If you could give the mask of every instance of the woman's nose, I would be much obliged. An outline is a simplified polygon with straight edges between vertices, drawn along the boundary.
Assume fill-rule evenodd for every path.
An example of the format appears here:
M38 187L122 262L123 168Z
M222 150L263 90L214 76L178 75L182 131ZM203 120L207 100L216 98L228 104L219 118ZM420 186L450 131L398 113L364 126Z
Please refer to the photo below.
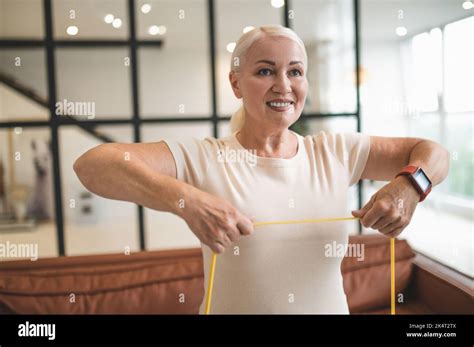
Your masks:
M289 79L286 75L282 74L276 76L275 82L273 87L272 90L274 93L282 94L286 94L290 92L291 92L291 83Z

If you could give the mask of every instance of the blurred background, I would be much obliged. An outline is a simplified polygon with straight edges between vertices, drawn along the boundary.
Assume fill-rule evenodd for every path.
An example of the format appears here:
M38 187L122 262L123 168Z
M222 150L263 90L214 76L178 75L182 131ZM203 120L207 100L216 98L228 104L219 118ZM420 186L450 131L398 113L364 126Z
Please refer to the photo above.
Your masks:
M337 132L362 132L370 135L402 137L409 136L431 139L444 145L452 155L450 175L417 209L412 222L402 235L416 251L465 275L473 277L473 209L474 19L474 3L461 0L153 0L0 0L0 243L34 243L39 245L39 257L48 257L198 247L199 241L178 217L123 202L104 199L88 192L80 183L72 169L74 160L87 150L104 142L155 142L165 138L174 139L229 135L229 117L240 106L227 81L232 47L242 33L256 26L278 24L290 27L305 41L309 59L309 92L304 113L294 129L304 135L323 130ZM348 212L365 203L385 182L367 182L351 187ZM375 231L362 229L354 221L352 233L371 233Z

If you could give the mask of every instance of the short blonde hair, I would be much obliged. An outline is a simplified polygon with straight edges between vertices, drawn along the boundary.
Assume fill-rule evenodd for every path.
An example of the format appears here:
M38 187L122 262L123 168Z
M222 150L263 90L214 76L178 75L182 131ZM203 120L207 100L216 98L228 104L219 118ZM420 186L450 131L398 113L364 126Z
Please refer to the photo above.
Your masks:
M304 53L304 60L303 62L306 69L307 65L307 53L303 42L293 30L279 25L269 25L252 29L241 36L237 42L233 52L230 64L230 71L239 72L243 61L244 60L249 49L258 39L265 35L276 37L285 37L297 43L302 49ZM245 110L242 105L232 116L230 125L232 133L242 128L245 118Z

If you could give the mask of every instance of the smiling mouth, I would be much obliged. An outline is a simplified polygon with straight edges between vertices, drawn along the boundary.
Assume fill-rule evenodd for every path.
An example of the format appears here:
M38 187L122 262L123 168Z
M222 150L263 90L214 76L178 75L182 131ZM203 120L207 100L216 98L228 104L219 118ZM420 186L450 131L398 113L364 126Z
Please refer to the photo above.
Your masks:
M285 111L293 107L294 103L295 102L268 102L266 103L272 110L279 111Z

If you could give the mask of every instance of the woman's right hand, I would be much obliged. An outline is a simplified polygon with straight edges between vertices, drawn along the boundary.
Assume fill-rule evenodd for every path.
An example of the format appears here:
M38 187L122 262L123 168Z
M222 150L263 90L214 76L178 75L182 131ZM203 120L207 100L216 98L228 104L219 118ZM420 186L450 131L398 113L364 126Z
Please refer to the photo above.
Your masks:
M223 199L212 195L199 189L193 188L186 198L185 203L180 215L186 222L192 231L198 238L203 243L210 247L214 253L223 253L227 247L231 246L235 242L243 235L250 235L253 231L253 223L248 217L241 213L231 204Z

